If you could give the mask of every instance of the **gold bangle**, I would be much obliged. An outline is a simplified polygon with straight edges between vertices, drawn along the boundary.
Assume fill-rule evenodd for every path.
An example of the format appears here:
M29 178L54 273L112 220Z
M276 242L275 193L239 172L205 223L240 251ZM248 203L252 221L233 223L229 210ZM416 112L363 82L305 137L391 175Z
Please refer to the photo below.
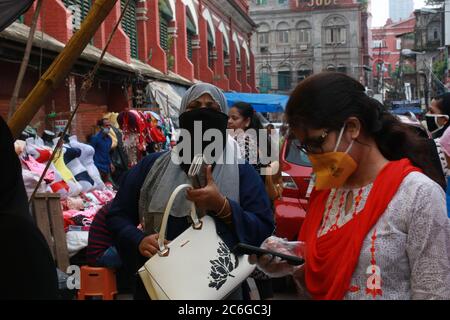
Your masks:
M224 195L224 202L222 207L220 211L216 213L217 214L215 215L219 217L225 208L226 207L227 199Z
M231 210L230 212L229 212L226 214L222 216L217 216L221 219L227 219L231 216L232 212Z

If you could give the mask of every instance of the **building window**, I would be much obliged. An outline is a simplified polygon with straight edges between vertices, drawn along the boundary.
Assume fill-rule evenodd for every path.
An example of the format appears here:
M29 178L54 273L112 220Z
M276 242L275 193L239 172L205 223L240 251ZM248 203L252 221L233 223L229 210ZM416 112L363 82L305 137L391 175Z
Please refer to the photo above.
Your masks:
M212 34L210 29L208 26L208 41L207 39L208 45L208 65L212 70L213 66L213 55L214 47Z
M289 1L287 0L278 0L278 4L282 4L283 5L287 3Z
M160 45L163 50L167 52L169 51L169 37L168 32L169 22L173 19L173 15L166 1L159 1L159 12L160 24L159 22L160 30Z
M229 53L229 49L227 45L227 43L224 35L223 40L223 48L224 66L224 72L227 77L229 77L230 59Z
M269 43L269 32L262 32L258 34L258 39L260 47L261 46L268 45Z
M267 4L267 0L256 0L256 5L266 5Z
M238 48L237 47L236 45L236 52L235 50L236 60L236 65L240 66L241 62L241 60Z
M297 82L301 82L302 81L312 74L312 70L306 67L304 67L297 71Z
M291 72L289 71L279 71L278 74L278 89L284 91L290 90L291 86Z
M289 43L289 31L287 30L281 30L283 31L278 31L278 42L282 44L286 44Z
M160 15L160 45L163 50L167 52L169 48L168 43L168 21Z
M278 43L283 44L288 44L289 42L289 26L287 23L281 22L277 27L277 39Z
M298 31L298 42L301 44L308 44L310 43L311 35L311 30L309 29L301 29L299 30Z
M186 23L187 27L187 55L190 61L191 60L192 62L193 58L193 39L197 32L196 31L195 25L190 15L186 12L187 19Z
M260 72L259 83L259 87L260 93L268 93L271 89L272 88L271 81L271 77L270 72L268 68L264 67L265 68L262 68Z
M85 19L89 11L91 4L91 0L64 0L64 3L71 13L72 17L72 30L79 30L81 26L82 21Z
M343 73L347 73L347 67L343 65L339 65L337 69L337 72Z
M136 14L136 1L130 1L123 18L121 22L122 27L124 31L127 35L130 41L130 53L131 57L137 59L138 57L138 41L137 37ZM123 10L126 4L126 0L121 0L121 9Z
M382 48L386 47L385 45L385 41L383 40L373 40L373 44L372 48Z
M345 44L346 42L346 29L344 28L327 28L326 31L326 43L329 44Z
M325 34L325 40L326 44L330 45L345 44L347 41L347 24L344 19L340 17L335 16L326 20L324 24Z
M396 50L401 50L402 44L402 40L400 39L396 39Z

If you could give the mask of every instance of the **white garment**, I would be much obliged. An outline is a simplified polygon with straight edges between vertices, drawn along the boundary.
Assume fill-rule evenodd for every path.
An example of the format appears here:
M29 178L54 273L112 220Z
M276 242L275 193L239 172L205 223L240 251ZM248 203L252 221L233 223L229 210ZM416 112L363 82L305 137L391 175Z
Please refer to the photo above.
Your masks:
M85 172L89 176L87 169L83 166L79 158L77 157L66 163L67 168L71 171L75 178L78 174ZM77 179L78 183L80 184L82 188L82 192L87 192L94 189L95 182L95 180L93 185L89 181L85 180L81 180ZM63 147L64 152L66 152L66 148ZM69 146L67 147L71 147L73 146Z
M447 214L445 199L445 195L441 187L422 173L412 172L403 181L397 193L393 198L385 212L364 240L357 266L353 274L351 282L352 292L348 291L344 298L353 300L392 299L450 299L450 223ZM333 189L327 201L326 209L331 204L331 200L336 192L328 221L324 221L325 228L321 235L325 234L336 221L340 199L343 193L345 199L348 192L353 191L353 200L357 196L359 189ZM367 280L372 274L371 253L373 232L377 235L374 243L376 264L380 269L382 294L375 297L365 292L370 285ZM363 189L361 202L357 209L357 213L363 208L373 185L369 185ZM348 215L342 212L337 222L339 227L351 220L354 210L353 205Z
M89 232L87 231L68 231L66 234L66 239L69 256L72 257L81 250L87 247L88 245Z
M94 181L94 185L93 189L105 189L106 187L102 180L99 172L97 168L94 163L94 159L95 149L91 146L87 144L82 143L78 141L76 136L69 137L70 146L75 148L79 148L81 151L81 155L79 158L79 160L86 169L89 175Z
M450 175L450 170L448 167L447 159L443 150L440 143L440 138L438 138L434 140L437 148L438 155L440 160L441 166L443 170L445 176L447 179Z

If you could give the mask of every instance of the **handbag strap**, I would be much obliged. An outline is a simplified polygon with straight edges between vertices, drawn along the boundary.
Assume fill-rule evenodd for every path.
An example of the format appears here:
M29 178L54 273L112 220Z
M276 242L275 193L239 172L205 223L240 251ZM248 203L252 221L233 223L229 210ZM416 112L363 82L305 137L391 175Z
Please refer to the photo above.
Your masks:
M182 184L177 187L172 193L169 199L163 216L160 230L158 239L159 251L159 255L164 255L168 252L168 248L164 244L168 219L174 201L179 192L183 190L188 188L192 188L192 185L188 184ZM193 222L194 229L200 229L202 224L197 215L195 205L192 201L191 204L191 210L190 214Z

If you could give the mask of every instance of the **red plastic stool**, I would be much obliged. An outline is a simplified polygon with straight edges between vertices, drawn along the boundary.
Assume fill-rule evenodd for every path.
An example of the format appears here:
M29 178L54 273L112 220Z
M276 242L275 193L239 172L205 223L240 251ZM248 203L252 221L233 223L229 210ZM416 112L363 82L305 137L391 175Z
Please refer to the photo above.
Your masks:
M80 289L78 293L78 300L85 300L85 296L102 296L103 300L113 300L115 294L117 294L115 271L111 269L100 267L81 266L81 270Z

